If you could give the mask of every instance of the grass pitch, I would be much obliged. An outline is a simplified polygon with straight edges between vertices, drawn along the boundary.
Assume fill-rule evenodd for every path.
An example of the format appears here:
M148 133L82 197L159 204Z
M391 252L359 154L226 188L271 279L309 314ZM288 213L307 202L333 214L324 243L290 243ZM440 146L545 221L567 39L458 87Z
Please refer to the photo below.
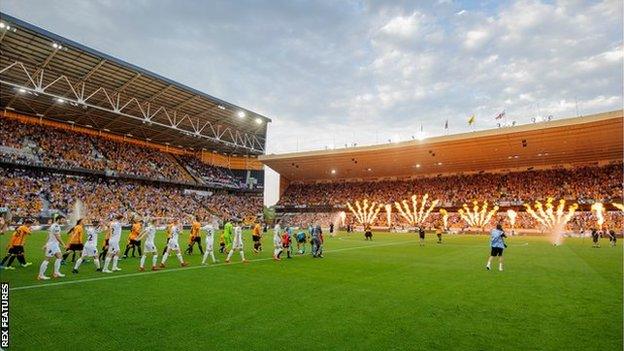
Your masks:
M470 350L616 350L622 347L622 248L609 248L605 240L601 249L593 249L589 240L567 239L562 247L553 247L544 238L516 237L509 239L504 272L484 270L489 249L487 236L445 236L443 245L435 244L435 235L427 235L426 247L420 247L415 235L376 233L372 242L365 242L361 234L341 235L326 240L324 259L313 259L308 255L273 263L270 233L264 239L264 253L252 255L249 231L245 233L247 256L252 262L244 266L236 254L232 264L201 266L199 253L185 257L192 266L180 269L172 256L165 271L138 273L138 257L119 261L123 271L108 275L96 272L92 263L83 263L79 275L72 275L69 264L61 269L68 277L44 282L35 281L41 259L45 233L37 232L27 239L26 256L33 266L0 272L2 281L10 282L11 350L81 349L86 350L180 350L184 349L253 350L395 349ZM164 248L163 234L159 233L159 248ZM184 248L188 232L179 240ZM0 240L4 248L8 238L6 234ZM224 255L216 254L223 263Z

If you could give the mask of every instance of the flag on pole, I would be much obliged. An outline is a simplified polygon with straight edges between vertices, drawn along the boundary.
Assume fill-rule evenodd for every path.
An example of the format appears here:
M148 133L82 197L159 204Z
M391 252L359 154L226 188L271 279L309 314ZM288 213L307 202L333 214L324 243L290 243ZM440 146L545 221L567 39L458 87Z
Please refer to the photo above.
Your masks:
M502 112L498 114L495 118L495 120L499 120L503 118L504 116L505 118L505 110L502 111Z
M448 128L448 118L445 123L444 128L445 129L447 130Z
M475 122L476 117L475 114L473 114L469 117L468 122L468 124L471 125Z

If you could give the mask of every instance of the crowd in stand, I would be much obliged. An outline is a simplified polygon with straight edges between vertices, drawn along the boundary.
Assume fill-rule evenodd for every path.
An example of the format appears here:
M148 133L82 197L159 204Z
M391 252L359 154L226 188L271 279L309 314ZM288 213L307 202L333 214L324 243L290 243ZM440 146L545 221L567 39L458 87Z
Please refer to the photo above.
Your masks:
M82 201L90 218L107 219L116 214L129 214L134 213L145 216L181 218L190 214L204 216L215 215L222 219L256 214L262 211L262 196L250 193L231 193L221 190L214 191L210 194L185 190L183 187L169 184L125 180L110 178L74 176L44 172L0 168L0 207L8 208L13 216L22 217L38 217L45 203L50 212L58 211L65 214L70 214L77 200Z
M405 180L370 182L353 182L310 184L291 184L286 190L279 201L279 205L341 205L358 200L367 199L381 203L391 203L408 199L412 194L423 195L428 192L430 199L439 199L441 204L448 206L460 206L465 203L470 203L474 200L482 201L486 200L490 203L495 203L543 200L548 197L561 198L582 203L589 201L611 202L622 198L622 163L615 163L600 167L583 167L571 169L558 169L504 173L492 173L424 178Z
M241 179L237 178L227 169L206 164L192 156L181 157L182 165L171 155L157 150L129 143L115 141L100 137L72 131L26 123L7 118L0 118L0 159L7 162L34 164L64 169L84 169L96 171L106 171L111 174L182 182L194 182L188 171L200 176L204 183L222 185L232 188L242 188Z
M227 169L211 165L201 161L198 158L190 156L181 156L179 158L186 166L189 171L194 172L197 176L201 177L204 182L222 185L235 188L240 188L245 186L241 184L241 179L234 177Z

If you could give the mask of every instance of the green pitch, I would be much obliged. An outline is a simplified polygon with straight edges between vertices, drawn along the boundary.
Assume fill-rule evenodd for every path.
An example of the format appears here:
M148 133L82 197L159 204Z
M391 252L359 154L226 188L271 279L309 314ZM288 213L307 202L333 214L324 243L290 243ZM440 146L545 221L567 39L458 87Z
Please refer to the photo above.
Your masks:
M617 350L622 346L622 248L609 248L605 239L600 249L593 249L589 240L568 239L563 246L553 247L542 238L516 237L509 239L504 272L484 270L489 249L487 236L445 236L443 245L436 245L434 235L427 235L426 247L419 247L416 236L376 233L373 242L365 242L361 233L326 239L324 259L313 259L309 255L279 262L271 261L271 234L264 237L264 253L252 255L250 233L245 232L247 256L252 262L243 266L237 253L231 265L219 264L202 267L197 249L193 256L183 256L192 263L189 268L179 269L176 257L170 257L166 271L137 273L138 257L119 261L123 271L108 275L95 272L93 263L83 263L79 275L72 275L69 264L61 269L68 277L44 282L35 281L41 259L45 233L37 232L28 239L25 256L34 266L1 272L1 280L10 282L11 350L51 350L55 349L114 350L128 349L165 350L203 349L208 350L391 350L421 349L442 350ZM186 230L180 241L184 249L188 235ZM159 248L163 248L163 234L159 233ZM6 234L0 239L4 248L8 238ZM223 254L216 255L223 262Z

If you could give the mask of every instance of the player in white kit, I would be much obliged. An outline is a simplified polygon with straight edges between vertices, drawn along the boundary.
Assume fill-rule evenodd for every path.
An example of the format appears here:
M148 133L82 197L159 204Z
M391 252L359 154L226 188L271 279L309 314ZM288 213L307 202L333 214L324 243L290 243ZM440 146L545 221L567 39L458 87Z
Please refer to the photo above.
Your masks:
M155 245L155 238L156 230L155 221L153 218L148 220L148 225L143 229L141 233L137 239L140 242L145 237L145 244L142 256L140 262L139 271L145 271L144 265L147 257L148 253L152 255L152 271L157 271L158 251Z
M225 262L230 263L231 258L235 250L240 252L241 259L243 263L248 263L249 261L245 259L244 255L243 246L242 229L238 220L234 229L234 235L232 241L232 246L228 254L227 258Z
M122 229L122 225L120 221L123 219L123 215L117 215L114 221L110 223L110 233L108 253L107 254L102 272L107 273L111 273L114 271L122 271L118 266L119 255L120 249L120 242ZM112 271L111 270L107 268L112 260Z
M171 229L171 237L168 242L166 251L162 258L160 266L161 268L165 268L165 263L172 251L175 253L182 267L188 266L188 263L184 261L182 256L180 250L178 242L179 235L182 229L182 225L179 219L176 219Z
M60 273L60 269L62 258L60 247L65 247L65 245L61 238L61 224L64 220L63 216L60 215L55 217L48 230L48 237L47 242L44 247L44 252L45 256L44 260L41 264L39 271L38 280L46 280L51 279L45 275L49 263L52 258L55 257L53 277L64 277L64 274Z
M205 238L205 243L206 249L204 253L202 261L202 265L205 265L208 257L211 257L213 263L217 262L214 255L213 250L215 227L216 227L212 222L203 227L206 233Z
M274 247L274 254L273 256L274 260L281 260L279 256L282 252L283 251L281 235L281 227L279 223L280 222L278 219L274 227L273 239Z
M104 229L99 227L99 223L93 223L90 225L88 225L86 231L87 235L83 250L81 256L75 263L72 273L76 274L78 273L78 269L84 260L84 259L89 257L93 258L94 263L96 267L96 271L101 271L100 263L99 258L97 247L98 243L98 233Z

